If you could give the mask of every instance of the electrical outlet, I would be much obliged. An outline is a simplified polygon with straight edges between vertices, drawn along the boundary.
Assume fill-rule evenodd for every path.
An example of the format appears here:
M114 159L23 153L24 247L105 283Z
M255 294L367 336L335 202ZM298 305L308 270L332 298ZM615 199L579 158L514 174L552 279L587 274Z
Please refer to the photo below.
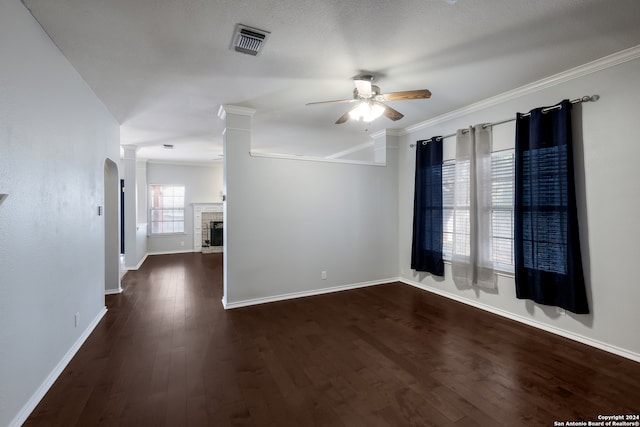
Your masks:
M180 244L181 247L184 247L184 241L181 241Z
M78 327L80 318L80 314L81 313L77 312L75 314L75 320L74 318L75 323L75 327Z
M326 271L322 271L321 274L321 278L322 280L326 280L327 278L327 273Z

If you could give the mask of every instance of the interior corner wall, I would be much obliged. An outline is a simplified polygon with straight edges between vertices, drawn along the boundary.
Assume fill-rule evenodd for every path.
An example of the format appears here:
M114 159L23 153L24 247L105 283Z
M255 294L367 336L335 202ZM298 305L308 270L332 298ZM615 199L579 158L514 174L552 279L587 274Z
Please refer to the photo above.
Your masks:
M249 156L249 142L239 148L234 145L233 132L227 129L225 154L226 168L226 220L225 263L226 284L224 304L229 308L273 300L312 294L398 278L398 256L397 148L390 148L386 166L381 166L257 157ZM322 271L326 271L326 279L322 278Z
M125 268L130 268L137 265L147 253L140 250L145 248L140 246L138 236L139 227L137 221L137 211L138 207L137 198L137 182L138 176L136 156L136 148L131 146L124 146L124 156L121 160L121 178L124 179L124 223L120 225L124 230L124 254Z
M103 205L105 159L119 159L119 128L115 120L19 0L1 0L0 5L0 164L0 193L9 195L0 206L0 426L20 425L55 378L56 369L62 369L79 344L104 313L105 255L104 217L98 215L98 207ZM76 312L80 317L75 325Z
M136 161L135 169L136 169L135 177L136 197L136 222L138 226L146 225L148 221L147 217L148 213L147 181L147 160L142 161Z
M188 252L194 250L193 231L193 203L222 203L221 197L223 186L223 166L221 162L209 165L174 164L154 162L149 161L147 165L147 185L155 184L172 185L185 185L185 230L183 234L156 236L150 235L148 238L147 247L149 254L158 254Z
M147 160L137 160L132 152L127 149L123 150L124 157L120 157L120 164L121 176L125 181L125 205L124 213L125 255L124 259L125 263L124 270L137 270L145 260L148 252L147 194ZM133 188L133 194L131 194L131 188ZM129 188L129 192L127 195L127 188ZM120 274L124 274L123 270Z
M400 265L402 278L412 284L540 326L581 340L640 361L640 289L635 266L640 258L640 226L637 219L640 206L638 183L640 179L640 139L636 126L640 109L640 60L635 59L537 91L503 103L413 132L406 136L400 148ZM413 206L415 149L408 146L418 140L451 133L474 124L498 121L540 106L552 105L566 98L572 99L591 94L601 95L600 101L574 106L574 140L581 244L591 315L561 314L553 307L539 305L527 300L516 300L514 278L499 276L497 293L458 288L452 281L450 265L446 265L444 280L435 280L431 275L413 272L410 267L412 210ZM515 126L512 122L494 127L494 148L514 147ZM453 158L455 151L455 138L445 140L445 158Z
M147 182L147 165L146 161L136 161L135 185L136 189L136 249L137 261L134 267L138 267L144 260L148 251L147 243L148 223L147 214L148 216Z

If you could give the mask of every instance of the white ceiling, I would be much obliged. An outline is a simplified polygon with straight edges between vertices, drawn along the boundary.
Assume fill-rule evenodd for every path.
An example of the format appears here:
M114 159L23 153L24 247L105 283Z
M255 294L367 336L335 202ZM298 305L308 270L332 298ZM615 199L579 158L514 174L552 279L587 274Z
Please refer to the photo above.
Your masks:
M223 123L216 115L222 103L257 109L252 122L252 149L259 152L327 156L370 142L370 134L385 128L404 128L461 107L619 51L640 44L640 0L348 0L23 0L23 2L121 125L121 143L140 145L139 158L207 162L220 157ZM351 98L353 77L366 71L374 74L383 92L430 88L434 96L429 100L394 101L388 104L406 115L395 123L383 117L368 125L352 121L338 126L333 122L350 107L346 104L304 106L307 102ZM232 35L237 22L271 32L261 54L255 57L230 51ZM174 150L161 149L162 144L174 144Z

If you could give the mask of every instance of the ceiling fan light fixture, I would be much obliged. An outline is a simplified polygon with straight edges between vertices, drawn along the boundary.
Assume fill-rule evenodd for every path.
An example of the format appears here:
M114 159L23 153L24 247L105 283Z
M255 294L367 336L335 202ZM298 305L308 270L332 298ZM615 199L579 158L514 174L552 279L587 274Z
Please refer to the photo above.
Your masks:
M366 122L371 122L378 118L382 115L384 111L384 107L379 104L366 101L363 101L350 111L349 115L351 119Z
M397 92L381 93L380 88L372 84L373 78L371 75L364 75L354 79L355 89L354 87L352 99L344 99L307 103L307 105L334 103L358 103L355 107L346 112L334 122L338 125L347 122L349 119L366 122L371 122L384 114L389 120L396 121L402 119L405 115L385 104L384 101L394 101L418 99L427 99L431 97L431 93L428 89L412 90Z

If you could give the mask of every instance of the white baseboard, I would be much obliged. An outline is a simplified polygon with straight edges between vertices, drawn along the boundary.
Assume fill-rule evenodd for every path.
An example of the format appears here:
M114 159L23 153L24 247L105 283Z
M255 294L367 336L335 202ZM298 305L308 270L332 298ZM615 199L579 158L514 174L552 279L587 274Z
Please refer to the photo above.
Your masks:
M107 308L105 306L97 315L59 362L32 396L9 424L9 427L19 427L23 424L39 403L54 383L95 328L107 312Z
M123 292L123 288L120 286L119 285L118 289L109 289L105 290L105 295L112 295L119 294Z
M399 281L408 285L463 303L524 324L567 338L599 349L640 363L640 354L575 333L558 328L509 312L472 300L434 288L426 286L420 283L403 278L398 278Z
M249 306L267 303L318 295L372 286L383 284L386 284L398 281L397 277L388 279L364 282L353 284L337 286L327 288L323 288L306 291L283 294L267 297L262 297L253 299L230 302L223 298L222 302L224 309L232 309Z
M188 249L190 250L168 251L166 251L150 252L146 255L163 255L174 254L190 253L197 252L192 249ZM146 258L146 256L145 255L145 260Z
M138 270L142 265L147 258L149 254L147 252L142 258L135 266L131 267L125 267L125 268L127 271Z

